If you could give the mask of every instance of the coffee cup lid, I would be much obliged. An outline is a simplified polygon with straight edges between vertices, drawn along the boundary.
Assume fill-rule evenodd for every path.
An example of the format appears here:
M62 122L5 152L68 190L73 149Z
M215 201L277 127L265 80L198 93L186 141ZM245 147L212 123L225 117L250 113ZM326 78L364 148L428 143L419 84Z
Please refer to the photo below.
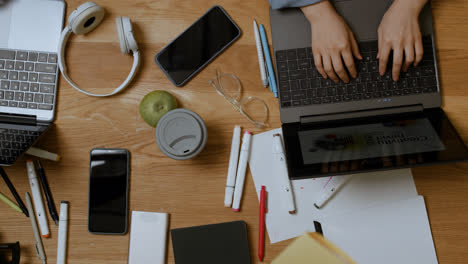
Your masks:
M207 129L201 117L195 113L187 109L179 108L168 112L162 117L158 123L156 130L156 141L161 151L167 156L178 160L189 159L195 156L201 152L206 144L207 138Z

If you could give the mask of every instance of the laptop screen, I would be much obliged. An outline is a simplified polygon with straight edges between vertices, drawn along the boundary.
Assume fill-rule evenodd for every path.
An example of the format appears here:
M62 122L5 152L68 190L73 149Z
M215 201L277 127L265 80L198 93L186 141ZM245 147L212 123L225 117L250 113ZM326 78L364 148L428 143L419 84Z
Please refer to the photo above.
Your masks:
M284 138L290 170L290 178L320 177L329 175L369 171L383 169L400 168L454 161L468 160L468 153L467 149L443 111L439 109L434 109L418 112L383 116L315 123L304 125L297 124L283 125Z
M6 0L4 4L0 4L0 49L11 49L50 52L57 52L64 19L65 5L65 1L33 0Z

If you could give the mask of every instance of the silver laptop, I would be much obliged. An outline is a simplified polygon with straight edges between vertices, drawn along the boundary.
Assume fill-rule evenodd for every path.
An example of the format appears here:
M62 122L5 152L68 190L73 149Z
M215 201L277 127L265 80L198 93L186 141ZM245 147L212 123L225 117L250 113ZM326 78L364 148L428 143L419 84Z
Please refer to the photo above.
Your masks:
M27 150L52 123L55 116L58 76L57 55L58 47L65 11L65 2L57 0L5 0L0 5L0 152L0 165L12 165L22 153Z
M431 6L427 3L420 15L420 24L423 37L424 55L422 62L416 67L411 67L407 73L402 72L398 83L391 79L391 62L384 77L378 73L377 46L377 30L382 17L391 4L392 0L331 0L337 11L346 21L354 33L358 42L364 59L356 62L359 76L348 84L341 82L337 84L330 80L322 78L315 69L312 55L310 25L301 11L297 8L278 10L270 10L274 54L279 94L280 111L290 174L293 179L370 171L418 166L444 162L463 161L468 159L467 149L441 109L441 100L436 51L434 43Z

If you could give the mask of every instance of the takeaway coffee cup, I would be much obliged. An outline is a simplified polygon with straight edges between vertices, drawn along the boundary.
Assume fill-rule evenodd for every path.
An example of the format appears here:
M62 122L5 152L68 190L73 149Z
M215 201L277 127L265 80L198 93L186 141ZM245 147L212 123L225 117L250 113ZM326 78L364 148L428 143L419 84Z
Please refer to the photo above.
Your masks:
M201 152L206 145L207 137L207 131L205 123L199 115L187 109L178 108L167 112L159 121L156 130L156 141L161 151L167 156L176 160L185 160L193 158Z

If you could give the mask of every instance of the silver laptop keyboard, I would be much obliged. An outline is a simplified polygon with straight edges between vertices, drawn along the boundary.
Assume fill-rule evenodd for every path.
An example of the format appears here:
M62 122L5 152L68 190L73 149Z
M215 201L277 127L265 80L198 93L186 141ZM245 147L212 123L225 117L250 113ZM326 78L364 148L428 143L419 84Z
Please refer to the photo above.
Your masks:
M46 110L53 110L55 101L58 70L56 53L46 53L16 50L0 49L0 106L7 107L24 108Z

